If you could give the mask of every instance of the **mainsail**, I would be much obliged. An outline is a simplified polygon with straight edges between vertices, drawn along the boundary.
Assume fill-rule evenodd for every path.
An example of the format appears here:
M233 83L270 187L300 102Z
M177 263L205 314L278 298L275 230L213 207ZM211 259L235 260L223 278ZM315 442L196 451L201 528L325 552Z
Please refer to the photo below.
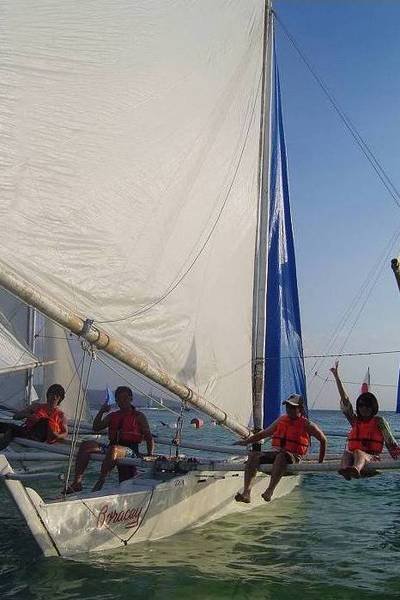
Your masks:
M0 66L7 76L0 84L4 107L1 113L3 166L0 188L3 200L0 211L4 223L0 261L37 289L43 291L65 307L94 322L172 375L182 372L195 342L196 364L187 383L247 425L251 414L253 260L256 224L259 126L264 2L258 0L171 2L164 0L82 3L48 0L13 2L5 1L9 26L3 41Z

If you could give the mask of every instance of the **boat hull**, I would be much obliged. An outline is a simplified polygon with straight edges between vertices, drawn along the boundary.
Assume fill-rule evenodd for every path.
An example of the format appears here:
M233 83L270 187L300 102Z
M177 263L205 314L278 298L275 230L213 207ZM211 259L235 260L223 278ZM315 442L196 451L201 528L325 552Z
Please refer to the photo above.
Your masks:
M164 481L144 479L136 479L125 482L110 493L83 494L66 500L45 502L33 489L25 487L20 481L5 480L6 485L39 546L45 556L71 556L81 553L107 550L144 541L153 541L173 535L186 529L200 526L234 512L245 512L263 504L268 509L260 494L268 486L269 476L262 474L258 476L254 485L251 504L236 503L233 496L243 485L243 471L196 471ZM274 495L274 500L291 492L299 482L299 476L288 476L281 479ZM5 457L0 456L0 467L3 473L12 470Z

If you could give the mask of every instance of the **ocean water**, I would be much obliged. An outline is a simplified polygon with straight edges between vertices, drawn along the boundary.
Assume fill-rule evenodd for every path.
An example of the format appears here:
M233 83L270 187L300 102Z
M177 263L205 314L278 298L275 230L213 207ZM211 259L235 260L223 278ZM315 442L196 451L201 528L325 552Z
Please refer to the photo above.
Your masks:
M385 473L370 479L347 482L335 474L313 475L304 476L301 485L288 496L243 516L231 516L195 530L185 532L157 543L139 544L105 554L85 555L73 560L41 557L4 489L0 485L0 597L17 599L94 599L99 600L141 598L168 599L264 599L283 600L297 598L329 600L377 599L400 598L400 472ZM347 426L339 412L314 411L311 418L327 431L345 431ZM230 434L207 424L201 431L185 428L184 437L198 440L218 436L220 442L228 443L234 439ZM172 422L172 417L165 413L158 412L150 415L153 427L164 434L171 430L161 425L160 421ZM344 439L331 437L329 451L335 452L343 449ZM400 416L388 413L388 417L395 431L400 431Z

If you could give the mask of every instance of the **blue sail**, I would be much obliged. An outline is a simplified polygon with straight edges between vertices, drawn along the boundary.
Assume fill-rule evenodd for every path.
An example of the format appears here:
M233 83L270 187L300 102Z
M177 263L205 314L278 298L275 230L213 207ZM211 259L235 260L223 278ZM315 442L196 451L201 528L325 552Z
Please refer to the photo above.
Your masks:
M268 246L268 261L266 303L265 369L263 422L265 428L282 413L282 402L292 393L301 394L306 402L306 388L296 270L294 244L290 210L286 150L283 128L281 100L278 68L274 60L274 89L271 122L271 159L269 193L269 225L267 242Z
M398 384L397 393L397 400L396 409L396 413L400 413L400 368L399 370Z

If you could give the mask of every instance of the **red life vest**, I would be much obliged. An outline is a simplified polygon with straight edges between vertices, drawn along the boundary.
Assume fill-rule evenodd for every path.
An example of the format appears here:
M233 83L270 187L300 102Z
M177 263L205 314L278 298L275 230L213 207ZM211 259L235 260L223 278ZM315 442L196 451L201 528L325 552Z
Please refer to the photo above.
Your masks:
M137 411L133 408L128 412L119 410L110 414L109 431L109 438L111 443L116 444L133 444L142 442L143 438L143 434L141 426L137 416Z
M275 431L272 438L272 445L273 447L288 451L298 455L304 455L307 453L310 441L309 435L307 431L308 420L302 416L292 419L285 415L279 418Z
M379 428L379 421L375 416L367 421L356 418L354 423L348 435L348 450L353 451L359 449L371 454L379 454L383 451L384 437Z
M33 413L27 417L25 424L25 431L31 431L38 421L45 419L48 421L48 425L51 431L56 434L65 433L64 419L64 415L62 411L57 408L52 408L47 405L49 404L38 404L33 407ZM54 443L56 440L50 435L49 435L46 443Z

